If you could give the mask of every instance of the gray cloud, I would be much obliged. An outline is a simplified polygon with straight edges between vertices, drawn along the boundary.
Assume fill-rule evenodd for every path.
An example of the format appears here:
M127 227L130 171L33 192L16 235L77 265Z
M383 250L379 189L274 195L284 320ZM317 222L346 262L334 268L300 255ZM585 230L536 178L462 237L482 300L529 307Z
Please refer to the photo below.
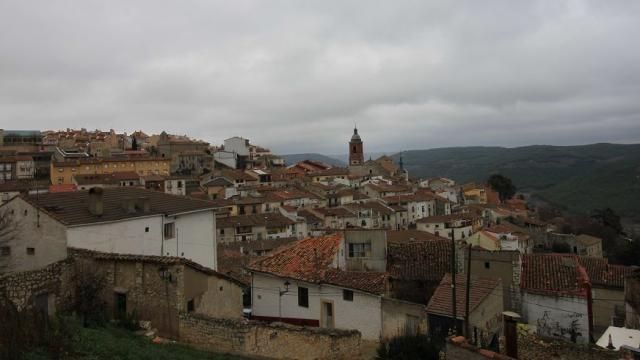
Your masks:
M469 1L447 2L407 1L382 2L360 1L231 1L55 1L0 1L0 128L54 128L78 127L184 133L216 143L232 135L241 135L279 152L344 152L354 121L360 127L367 151L391 151L403 149L473 145L576 144L594 142L640 142L640 52L633 40L640 31L640 4L636 1Z

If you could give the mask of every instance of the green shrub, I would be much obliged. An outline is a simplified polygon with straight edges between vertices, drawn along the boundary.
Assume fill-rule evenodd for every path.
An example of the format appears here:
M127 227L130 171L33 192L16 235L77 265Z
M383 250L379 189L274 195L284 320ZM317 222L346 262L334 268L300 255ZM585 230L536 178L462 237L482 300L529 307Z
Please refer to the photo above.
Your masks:
M428 336L424 335L415 335L413 336L406 336L396 337L387 342L382 342L377 350L377 360L438 360L443 345L433 340Z

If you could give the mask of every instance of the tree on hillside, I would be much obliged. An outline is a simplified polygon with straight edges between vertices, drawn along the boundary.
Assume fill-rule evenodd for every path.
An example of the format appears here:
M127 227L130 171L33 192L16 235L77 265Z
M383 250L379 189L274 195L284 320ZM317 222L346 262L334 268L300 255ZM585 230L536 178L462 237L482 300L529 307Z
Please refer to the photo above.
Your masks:
M623 228L621 224L620 217L616 214L614 210L610 208L606 208L602 209L597 209L593 211L591 217L603 226L611 228L619 234L623 232Z
M499 194L500 201L503 202L510 199L514 196L516 192L516 188L511 179L504 176L500 174L494 174L489 177L487 182L491 188Z

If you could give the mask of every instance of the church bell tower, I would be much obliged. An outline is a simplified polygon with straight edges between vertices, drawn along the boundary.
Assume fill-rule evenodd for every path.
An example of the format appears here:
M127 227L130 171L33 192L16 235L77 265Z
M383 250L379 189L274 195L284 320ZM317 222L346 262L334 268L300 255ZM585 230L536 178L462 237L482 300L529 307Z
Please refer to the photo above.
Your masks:
M363 143L358 133L357 128L354 128L354 132L349 143L349 166L361 166L364 162Z

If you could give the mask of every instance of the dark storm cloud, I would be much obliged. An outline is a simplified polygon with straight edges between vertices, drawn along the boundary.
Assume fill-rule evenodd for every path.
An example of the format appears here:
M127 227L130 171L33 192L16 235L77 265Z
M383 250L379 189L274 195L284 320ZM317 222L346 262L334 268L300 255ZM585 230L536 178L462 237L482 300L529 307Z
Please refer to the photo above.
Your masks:
M280 152L343 152L353 124L357 122L369 151L469 145L576 144L594 142L640 142L640 51L633 40L640 31L640 3L633 1L471 1L449 2L405 1L382 2L362 1L219 1L4 1L0 2L0 128L109 128L187 134L216 143L237 134Z

